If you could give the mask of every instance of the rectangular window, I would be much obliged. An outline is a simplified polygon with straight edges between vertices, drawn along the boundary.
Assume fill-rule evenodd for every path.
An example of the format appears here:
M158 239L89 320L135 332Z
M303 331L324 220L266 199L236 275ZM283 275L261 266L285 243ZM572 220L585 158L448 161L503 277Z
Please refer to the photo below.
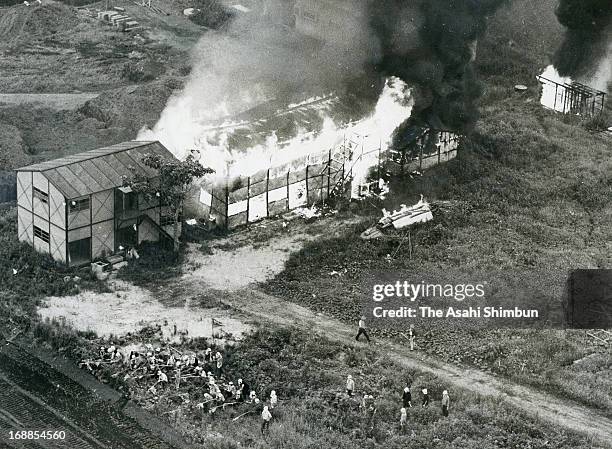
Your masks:
M36 226L33 227L34 231L34 236L37 237L46 243L49 243L50 239L49 233Z
M69 213L76 213L76 212L89 210L90 205L90 201L89 197L85 198L84 198L76 200L72 200L69 205Z
M46 204L48 203L48 194L39 189L35 187L33 187L33 197L38 199L42 202Z

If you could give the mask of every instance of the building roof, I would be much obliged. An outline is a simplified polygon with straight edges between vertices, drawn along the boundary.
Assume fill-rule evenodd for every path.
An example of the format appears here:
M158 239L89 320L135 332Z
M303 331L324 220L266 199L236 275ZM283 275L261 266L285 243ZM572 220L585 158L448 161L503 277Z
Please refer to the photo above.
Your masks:
M156 141L128 141L111 146L97 149L41 163L31 165L17 169L18 172L30 171L42 173L68 200L115 188L123 185L124 179L132 177L135 172L143 176L152 177L157 176L157 171L144 165L141 161L143 156L147 154L154 154L169 158L174 158L171 152L160 143Z

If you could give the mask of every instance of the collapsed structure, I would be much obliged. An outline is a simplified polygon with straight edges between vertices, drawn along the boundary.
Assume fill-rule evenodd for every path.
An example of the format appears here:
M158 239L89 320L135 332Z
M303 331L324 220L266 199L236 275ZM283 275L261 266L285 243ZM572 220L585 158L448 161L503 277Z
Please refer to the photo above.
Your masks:
M157 172L140 161L145 154L155 154L167 158L175 158L160 142L131 141L17 169L18 239L34 246L37 251L50 254L55 260L63 262L70 266L77 266L118 253L123 249L137 245L144 241L158 241L164 236L169 238L174 219L160 201L147 201L145 197L124 186L126 180L132 178L135 173L152 179L157 176Z
M537 77L538 81L542 84L542 104L546 107L565 114L575 114L589 117L597 115L603 112L605 105L605 101L606 93L567 78L553 77L548 77L545 73Z
M250 176L229 178L220 183L210 183L201 186L200 203L202 208L200 215L222 227L230 229L266 218L276 216L297 208L321 204L336 196L348 196L355 198L366 196L378 185L378 180L395 174L420 172L456 157L461 136L451 132L420 128L415 130L412 139L400 149L383 149L382 145L368 145L367 139L355 135L345 138L342 144L329 150L304 156L289 163L260 171ZM371 176L364 178L355 175L362 170L364 163Z

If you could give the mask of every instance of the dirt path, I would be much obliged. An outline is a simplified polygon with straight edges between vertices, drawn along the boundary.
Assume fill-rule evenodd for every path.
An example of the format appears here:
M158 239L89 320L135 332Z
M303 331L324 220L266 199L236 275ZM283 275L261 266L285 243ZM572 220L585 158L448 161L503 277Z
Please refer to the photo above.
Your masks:
M5 106L10 106L26 104L30 104L57 110L73 110L78 108L87 102L99 96L100 92L88 92L84 93L10 93L0 94L0 107Z
M284 234L281 229L266 243L257 238L248 239L241 233L235 234L217 244L222 248L234 243L234 249L222 251L213 247L211 255L205 256L195 251L190 251L189 258L195 269L179 280L185 292L199 292L204 285L213 289L224 302L252 316L281 325L293 325L320 333L328 338L350 345L361 345L354 340L356 329L337 320L290 302L266 294L254 287L253 281L261 282L281 271L291 252L300 248L303 243L317 237L314 233L306 233L299 225ZM447 383L483 396L500 398L524 412L548 422L583 434L604 447L612 447L612 421L594 410L491 375L474 369L462 368L436 360L419 352L413 352L389 341L379 340L374 344L395 361L404 367L432 373ZM320 226L328 237L340 228L330 220L324 220Z

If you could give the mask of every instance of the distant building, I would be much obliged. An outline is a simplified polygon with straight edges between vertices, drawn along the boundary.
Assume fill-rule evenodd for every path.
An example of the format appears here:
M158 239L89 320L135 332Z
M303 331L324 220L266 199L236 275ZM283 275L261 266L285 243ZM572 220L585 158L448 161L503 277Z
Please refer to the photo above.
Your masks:
M134 168L139 174L152 178L157 177L157 172L141 163L142 157L147 154L155 154L170 158L175 158L167 149L158 142L131 141L17 169L18 239L33 245L36 250L50 254L54 259L72 266L84 265L94 260L103 258L145 241L158 241L162 235L170 237L173 219L159 201L150 202L124 185L124 180L132 177Z

